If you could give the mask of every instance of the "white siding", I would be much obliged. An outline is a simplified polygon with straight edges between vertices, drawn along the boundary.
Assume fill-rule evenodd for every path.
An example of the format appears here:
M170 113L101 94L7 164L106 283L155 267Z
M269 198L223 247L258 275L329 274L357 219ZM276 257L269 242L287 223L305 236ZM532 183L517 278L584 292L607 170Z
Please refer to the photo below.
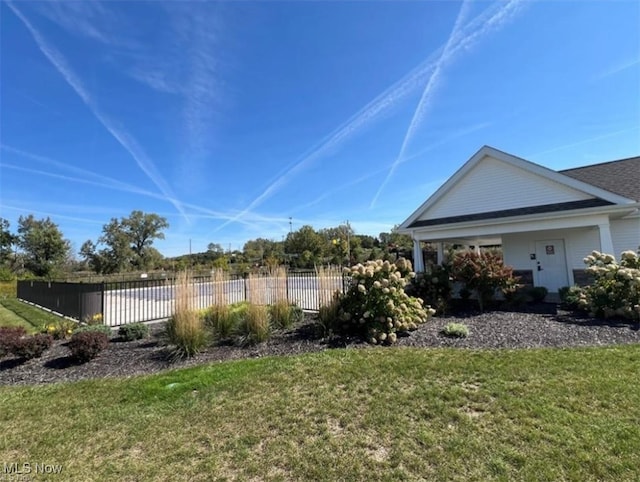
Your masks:
M589 199L594 197L584 193L493 158L485 157L426 212L419 218L422 220L524 207Z
M637 251L640 244L640 218L631 218L633 219L617 220L611 221L610 226L614 249L615 253L610 253L619 258L621 252L628 250Z
M530 259L530 253L535 253L535 242L540 240L555 239L564 239L568 267L569 271L576 269L585 269L583 259L594 250L600 250L599 233L597 227L593 228L582 228L562 230L556 230L510 234L506 234L502 236L504 259L505 263L515 269L535 269L536 263Z

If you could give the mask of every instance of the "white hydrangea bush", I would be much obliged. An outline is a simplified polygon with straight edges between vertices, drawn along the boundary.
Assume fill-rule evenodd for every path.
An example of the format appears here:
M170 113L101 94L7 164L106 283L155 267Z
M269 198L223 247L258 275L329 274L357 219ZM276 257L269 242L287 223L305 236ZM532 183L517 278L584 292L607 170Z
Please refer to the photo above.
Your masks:
M592 275L594 279L593 283L581 290L578 301L578 306L587 311L593 316L603 318L622 317L640 322L640 256L635 252L630 250L622 253L619 264L612 255L594 251L583 260L587 265L586 272Z
M370 261L345 269L345 273L351 278L351 284L347 292L341 297L338 312L339 324L344 332L356 333L366 338L370 344L394 344L397 339L397 333L415 330L419 324L426 322L436 312L431 307L423 305L423 301L419 298L412 297L406 294L404 289L409 279L415 277L409 261L401 258L395 264L383 260Z

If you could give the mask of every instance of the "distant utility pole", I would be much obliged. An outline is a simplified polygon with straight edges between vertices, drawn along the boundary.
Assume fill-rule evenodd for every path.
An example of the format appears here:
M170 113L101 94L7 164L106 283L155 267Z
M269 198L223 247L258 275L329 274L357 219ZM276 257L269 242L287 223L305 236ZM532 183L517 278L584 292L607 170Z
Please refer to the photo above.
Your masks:
M289 219L290 233L292 232L292 218L290 215Z

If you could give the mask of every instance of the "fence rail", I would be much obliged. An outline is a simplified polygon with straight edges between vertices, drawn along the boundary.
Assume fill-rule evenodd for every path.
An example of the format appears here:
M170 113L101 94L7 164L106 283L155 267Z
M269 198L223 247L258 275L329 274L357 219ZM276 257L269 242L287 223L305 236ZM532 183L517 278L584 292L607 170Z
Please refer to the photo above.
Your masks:
M44 307L68 317L83 320L101 312L104 323L111 326L165 319L173 315L176 295L175 279L145 279L132 281L111 281L99 283L84 283L29 281L18 281L18 298ZM289 302L309 311L318 311L321 300L327 300L334 291L345 291L346 281L342 275L324 276L320 282L315 272L290 272L284 281L278 277L263 276L249 280L240 276L221 281L215 281L210 277L192 277L192 306L196 309L206 308L222 297L228 304L244 301L260 300L259 303L273 304L284 288Z

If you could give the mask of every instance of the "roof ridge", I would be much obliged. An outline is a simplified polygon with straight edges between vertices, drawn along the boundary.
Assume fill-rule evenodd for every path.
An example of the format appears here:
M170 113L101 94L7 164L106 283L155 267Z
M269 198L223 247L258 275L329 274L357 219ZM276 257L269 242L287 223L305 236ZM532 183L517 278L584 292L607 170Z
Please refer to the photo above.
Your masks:
M640 160L640 156L634 156L630 157L616 160L606 161L598 163L581 166L559 170L557 172L561 173L569 171L573 171L577 170L600 166L627 161L634 160Z

